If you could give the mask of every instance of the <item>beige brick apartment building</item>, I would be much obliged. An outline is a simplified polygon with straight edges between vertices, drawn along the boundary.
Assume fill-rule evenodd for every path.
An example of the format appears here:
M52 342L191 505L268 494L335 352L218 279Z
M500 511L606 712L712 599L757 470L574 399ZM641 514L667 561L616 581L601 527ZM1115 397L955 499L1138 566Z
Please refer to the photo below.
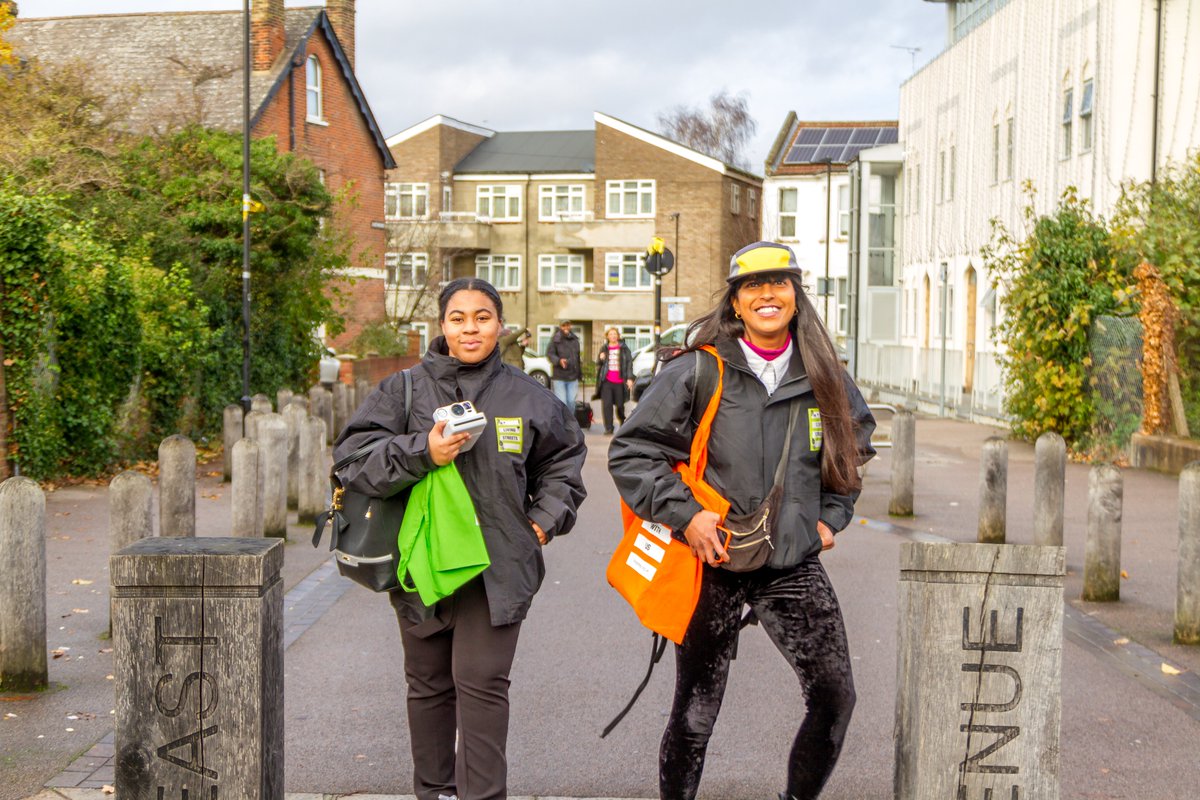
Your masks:
M385 187L385 216L389 229L386 282L389 312L417 328L424 342L437 333L435 301L440 281L473 274L490 280L502 292L507 322L536 332L535 350L543 352L558 321L570 318L588 350L597 347L607 326L618 326L632 346L651 342L655 315L652 278L643 268L644 255L652 238L659 235L677 256L677 268L663 279L662 327L669 325L668 305L675 305L689 322L707 308L724 283L730 255L758 235L762 179L624 121L596 112L593 130L526 132L499 132L437 115L387 139L395 163Z

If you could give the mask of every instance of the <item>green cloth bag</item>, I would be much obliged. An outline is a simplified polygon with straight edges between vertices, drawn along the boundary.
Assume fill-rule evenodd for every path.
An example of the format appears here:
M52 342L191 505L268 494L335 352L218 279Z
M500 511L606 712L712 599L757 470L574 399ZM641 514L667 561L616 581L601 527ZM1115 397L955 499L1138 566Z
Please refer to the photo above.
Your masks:
M425 606L432 606L484 571L491 564L472 500L454 462L429 473L412 487L398 536L400 557L397 573L401 587L408 592L417 592Z

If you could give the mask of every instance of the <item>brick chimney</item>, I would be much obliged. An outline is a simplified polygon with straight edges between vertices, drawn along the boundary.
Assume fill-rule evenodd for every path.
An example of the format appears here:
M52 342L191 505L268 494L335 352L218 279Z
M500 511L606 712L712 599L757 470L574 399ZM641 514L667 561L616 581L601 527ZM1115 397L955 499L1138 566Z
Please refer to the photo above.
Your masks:
M260 71L269 69L283 50L285 42L284 9L284 0L251 0L251 52L252 70Z
M325 6L327 15L341 46L353 69L355 62L355 0L326 0Z

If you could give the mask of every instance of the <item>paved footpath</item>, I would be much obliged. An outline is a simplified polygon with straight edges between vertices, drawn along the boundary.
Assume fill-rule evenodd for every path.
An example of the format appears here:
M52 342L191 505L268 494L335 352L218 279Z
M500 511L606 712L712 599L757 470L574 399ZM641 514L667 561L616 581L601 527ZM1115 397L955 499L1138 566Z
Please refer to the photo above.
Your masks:
M1126 470L1122 602L1108 605L1080 603L1087 467L1069 465L1067 490L1067 600L1063 661L1062 798L1192 800L1200 787L1200 649L1171 645L1177 541L1175 478ZM601 741L597 733L625 701L645 670L649 638L603 578L603 568L619 531L616 496L604 468L607 438L592 433L585 477L590 494L577 530L547 547L547 577L523 630L513 672L509 789L522 798L656 797L657 746L672 694L671 657L664 659L639 704L613 735ZM337 577L326 556L308 546L309 531L293 526L285 557L285 779L290 798L400 798L412 788L399 641L388 602ZM918 423L917 517L903 521L888 518L889 450L869 467L855 523L824 558L844 608L859 698L841 763L823 797L838 800L891 797L899 544L921 537L973 541L978 503L979 446L994 430L957 421L921 419ZM50 663L54 691L36 697L0 696L0 800L98 800L111 777L112 657L104 632L108 503L102 486L59 489L48 496L50 648L62 653ZM711 745L700 797L707 800L773 797L782 787L783 764L803 703L793 677L760 629L744 634L720 720ZM1032 447L1010 443L1009 542L1032 540ZM198 502L200 535L221 535L229 526L229 488L202 471Z

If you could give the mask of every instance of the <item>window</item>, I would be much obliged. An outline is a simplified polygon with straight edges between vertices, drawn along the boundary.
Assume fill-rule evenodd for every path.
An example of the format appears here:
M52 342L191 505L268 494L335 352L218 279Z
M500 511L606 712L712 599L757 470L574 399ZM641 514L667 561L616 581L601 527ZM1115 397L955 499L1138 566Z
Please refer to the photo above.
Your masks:
M914 165L912 171L913 209L914 213L920 211L921 199L921 189L919 165Z
M1073 89L1068 89L1064 92L1063 101L1061 149L1061 158L1065 159L1070 157L1072 153L1073 105Z
M732 214L736 215L740 214L741 185L734 183L730 183L730 207Z
M536 333L537 341L537 353L544 355L547 350L557 326L549 324L537 325Z
M748 214L751 219L756 219L758 214L758 196L756 190L751 187L748 191Z
M1006 124L1007 128L1006 155L1006 179L1010 181L1013 177L1014 165L1014 148L1015 122L1014 118L1009 117Z
M419 288L425 285L428 275L428 253L404 253L390 252L385 254L385 286L389 288L408 289Z
M1000 126L998 123L993 125L992 148L992 183L997 184L1000 179L1000 141L1001 137Z
M521 187L508 185L482 185L477 188L477 204L476 213L479 218L494 221L519 221L521 217Z
M411 323L411 329L417 332L419 337L418 354L422 355L428 350L429 332L429 324L421 321L416 323Z
M848 288L849 280L846 278L835 278L837 311L836 324L836 332L844 334L848 332Z
M844 238L848 236L850 225L850 217L849 200L850 188L848 184L838 187L838 222L837 237Z
M610 324L599 326L595 329L606 331L610 328L616 328L625 344L635 353L653 342L653 327L648 325Z
M428 216L429 183L386 183L385 188L385 219L422 219Z
M453 206L452 202L453 198L453 191L451 186L448 184L443 186L442 191L442 213L447 213L452 212Z
M314 55L308 58L306 64L306 118L310 121L323 122L322 95L322 71L318 58Z
M552 290L558 288L583 288L584 278L584 259L582 255L574 254L539 254L539 290Z
M1093 116L1094 94L1094 84L1092 79L1088 79L1083 83L1079 113L1080 123L1080 152L1091 151L1093 144Z
M475 262L476 270L476 276L488 281L499 291L518 291L521 287L521 255L505 255L487 254L476 256Z
M653 217L655 213L655 180L626 180L622 181L606 181L607 201L607 217Z
M644 261L645 253L639 252L631 253L607 253L605 257L606 269L606 277L605 286L606 290L645 290L653 288L653 277L644 268Z
M947 200L950 201L954 200L956 179L956 148L952 144L949 149L949 175Z
M781 239L796 239L797 189L793 188L780 189L779 235Z
M895 177L883 175L871 175L869 188L868 223L868 276L867 285L871 287L890 287L895 285L897 274L895 267L896 258L895 205Z
M945 202L946 196L946 153L944 149L939 153L938 184L938 196L937 203Z
M584 205L585 187L581 185L544 185L539 187L539 221L554 221L564 219L581 219L584 215Z

